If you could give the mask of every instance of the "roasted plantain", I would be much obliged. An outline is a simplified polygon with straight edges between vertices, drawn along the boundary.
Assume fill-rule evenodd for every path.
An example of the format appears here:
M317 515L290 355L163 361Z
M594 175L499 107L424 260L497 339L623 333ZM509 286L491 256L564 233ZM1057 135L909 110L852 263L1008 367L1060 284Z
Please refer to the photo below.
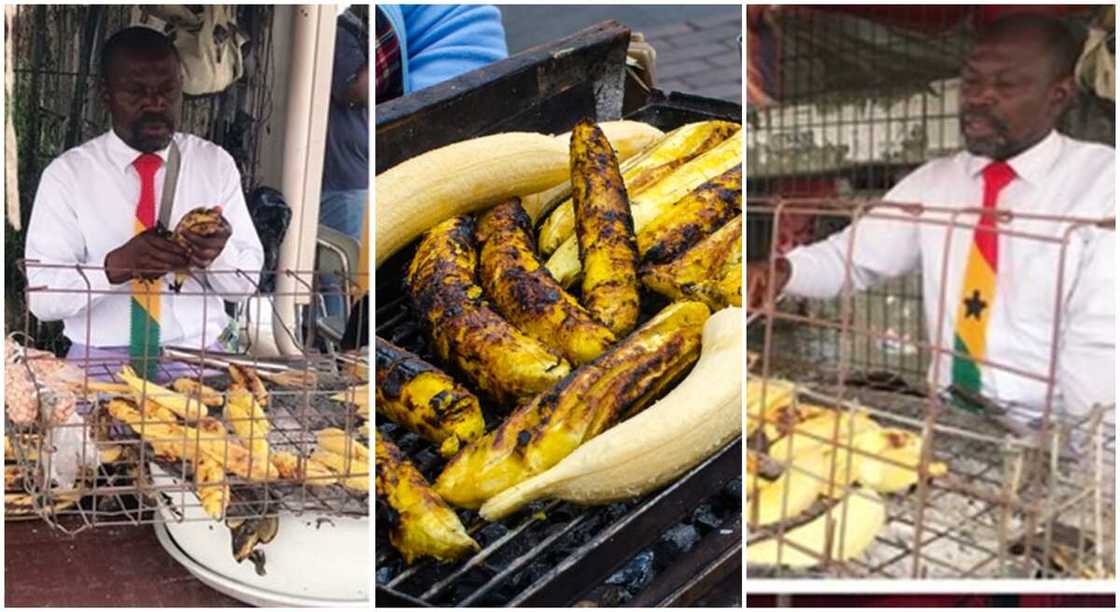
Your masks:
M172 239L189 252L192 248L184 235L189 232L200 237L209 237L214 235L224 228L226 223L221 214L222 206L216 206L212 208L199 207L192 210L182 217L176 226ZM186 271L177 271L174 276L173 291L179 293L186 277Z
M636 403L653 401L650 390L659 386L665 378L675 376L698 358L702 327L710 312L704 304L697 302L679 302L668 307L600 358L578 369L556 386L522 405L496 429L470 445L449 462L434 484L436 492L450 503L467 508L477 508L490 497L554 465L582 444L612 426Z
M228 368L229 375L232 382L243 387L251 392L256 401L262 409L267 408L269 400L269 394L260 377L254 368L234 364L230 364Z
M452 561L471 551L479 550L479 546L467 533L456 514L436 495L422 475L402 454L396 446L376 432L375 436L376 474L375 488L377 497L385 502L392 511L390 515L389 536L391 544L401 553L407 563L411 564L417 558L429 556L441 561Z
M658 264L674 260L694 245L724 225L740 211L742 204L742 166L737 166L700 186L657 217L638 236L638 247L643 263Z
M741 306L741 259L742 215L738 215L714 233L691 248L676 260L665 264L646 266L642 273L642 281L645 286L672 299L699 299L714 309L720 309L729 305Z
M480 273L482 286L504 317L522 331L556 350L574 364L584 364L601 355L616 340L610 329L601 324L554 280L534 253L530 220L516 198L492 208L479 219L476 232L480 247Z
M377 336L376 341L376 407L379 413L438 446L440 454L445 457L453 456L463 444L468 443L482 435L485 426L478 399L448 375L419 357Z
M582 299L590 314L619 338L630 332L636 324L639 310L638 251L630 204L614 152L604 134L594 123L585 119L573 128L570 151L576 228L580 258L583 264Z
M172 389L190 398L196 399L200 401L205 405L211 407L220 407L224 401L222 393L194 379L186 377L181 377L176 379L172 383Z
M459 216L440 223L429 231L419 245L406 275L407 288L414 308L425 320L437 354L443 359L454 363L484 391L502 403L530 396L550 387L569 373L570 367L565 359L538 341L519 331L492 309L482 295L482 289L475 282L477 262L471 218Z
M211 517L220 521L224 516L230 500L230 488L225 472L217 461L206 457L201 457L194 467L195 483L203 510Z

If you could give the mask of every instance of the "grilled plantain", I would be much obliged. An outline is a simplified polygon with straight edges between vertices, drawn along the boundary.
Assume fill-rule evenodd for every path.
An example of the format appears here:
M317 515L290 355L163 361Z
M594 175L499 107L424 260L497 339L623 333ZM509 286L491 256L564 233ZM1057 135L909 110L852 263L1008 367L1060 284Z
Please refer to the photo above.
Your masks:
M189 252L192 248L184 235L188 232L200 237L209 237L215 235L224 228L225 222L221 215L222 207L216 206L212 208L199 207L192 210L182 217L176 226L172 239ZM179 293L187 275L185 271L177 271L174 276L173 291Z
M721 227L737 214L742 205L742 166L737 166L700 186L657 217L638 236L638 248L644 264L659 264L674 260L698 242Z
M478 399L448 375L419 357L377 336L376 341L376 407L379 413L438 446L442 457L452 457L461 446L481 436L485 426Z
M644 267L641 280L645 286L672 299L697 299L703 301L715 310L731 305L741 306L741 256L742 216L738 215L710 236L694 246L678 259L669 263Z
M512 199L491 209L479 219L476 233L480 246L480 273L482 286L504 317L522 331L556 350L574 364L584 364L601 355L616 340L611 331L601 324L554 280L535 255L530 220L517 199Z
M459 216L438 224L426 234L408 268L406 284L414 308L424 319L438 355L456 365L474 381L480 389L503 403L532 395L550 387L569 373L570 367L565 359L535 339L519 331L492 309L482 295L482 289L475 282L477 262L471 218Z
M556 386L522 405L496 429L470 445L449 462L434 484L436 492L450 503L467 508L477 508L490 497L554 465L582 444L612 426L638 402L650 402L655 398L648 392L668 378L680 373L682 364L690 365L698 358L702 327L710 312L704 304L697 302L681 302L668 307L600 358L578 369Z
M467 533L456 514L433 491L419 471L405 458L397 447L377 433L375 437L376 469L375 489L377 497L385 502L392 511L390 515L389 536L391 543L410 565L418 557L429 556L442 561L452 561L471 551L479 550L478 545Z
M222 393L194 379L186 377L181 377L174 380L172 384L172 389L190 398L197 399L207 406L214 407L220 407L224 401Z
M254 368L234 364L230 364L228 367L230 378L233 383L241 386L250 391L258 404L263 409L268 406L269 394L260 377Z
M630 214L630 204L614 152L602 131L586 118L573 128L570 150L576 227L580 258L583 264L582 300L591 315L620 337L630 332L636 324L639 310L638 253L633 221Z
M243 387L235 383L228 388L228 399L225 404L223 416L243 443L248 447L251 453L253 463L269 465L272 460L271 456L271 450L267 437L271 427L266 415L252 394Z
M220 463L209 458L201 457L195 465L195 482L202 508L208 515L216 520L221 520L228 506L230 498L230 489L225 473Z

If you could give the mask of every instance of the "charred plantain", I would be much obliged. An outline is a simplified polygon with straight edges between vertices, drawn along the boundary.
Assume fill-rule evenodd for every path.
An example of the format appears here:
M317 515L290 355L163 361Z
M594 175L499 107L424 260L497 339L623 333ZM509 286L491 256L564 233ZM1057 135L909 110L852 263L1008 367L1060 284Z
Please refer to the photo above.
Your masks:
M516 198L492 208L479 219L476 234L480 247L480 273L482 287L504 317L522 331L556 350L574 364L584 364L601 355L616 340L610 329L601 324L554 280L534 253L531 221Z
M209 237L218 233L224 228L226 223L221 214L222 206L216 206L211 208L199 207L190 211L180 219L172 235L172 239L189 252L192 248L185 236L187 232L200 237ZM186 271L177 271L174 276L173 291L178 293L181 289L186 277Z
M396 446L376 433L375 437L376 471L375 489L377 497L385 502L392 510L389 531L390 542L410 565L418 557L429 556L442 561L455 560L470 551L478 550L478 545L467 533L457 515L435 493L421 474L402 454Z
M470 445L449 462L435 483L435 491L448 502L466 508L477 508L489 498L518 483L553 466L579 446L615 424L631 407L653 399L651 390L658 388L665 379L677 376L698 358L703 325L710 313L704 304L697 302L681 302L668 307L612 349L593 362L579 368L553 388L522 405L496 429Z
M475 382L479 388L503 403L530 396L550 387L569 373L570 367L565 359L535 339L519 331L491 308L475 281L477 258L473 236L473 223L469 217L461 216L444 221L432 228L420 243L407 271L406 284L414 309L423 317L440 359L454 363Z
M602 131L594 123L585 119L575 126L572 133L570 153L576 228L580 258L583 263L582 300L593 317L604 324L619 338L634 329L639 312L638 251L630 204L614 152Z
M741 305L742 245L742 215L738 215L714 233L687 251L676 260L665 264L644 267L642 275L642 283L650 289L675 300L701 300L714 309Z
M481 436L484 430L484 422L478 399L447 374L413 354L377 336L376 341L376 407L379 413L438 446L440 455L446 458L454 455L462 446Z
M644 264L660 264L674 260L697 243L724 225L739 212L742 206L742 166L737 166L700 186L657 217L638 236L638 248Z

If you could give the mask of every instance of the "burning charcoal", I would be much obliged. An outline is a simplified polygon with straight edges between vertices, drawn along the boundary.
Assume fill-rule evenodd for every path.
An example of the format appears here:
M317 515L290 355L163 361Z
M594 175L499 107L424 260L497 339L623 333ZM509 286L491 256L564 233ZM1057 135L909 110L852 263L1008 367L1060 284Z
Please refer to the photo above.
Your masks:
M484 545L495 541L506 534L509 530L506 526L501 523L491 523L479 530L475 539Z
M605 584L623 586L632 592L636 592L642 589L652 580L654 573L654 554L652 550L645 550L639 553L620 570L608 577Z
M694 512L692 516L692 522L701 527L703 533L719 528L722 522L713 509L711 503L706 503L699 506Z
M574 607L618 607L628 602L633 596L627 589L621 586L613 585L601 585L592 590L588 595L575 604Z
M736 507L740 507L742 500L742 478L741 477L730 480L724 487L722 491L724 497Z
M627 513L628 509L628 505L625 503L615 503L607 506L606 509L606 513L610 521L614 521Z
M663 534L654 546L654 550L658 558L663 559L667 557L676 557L692 549L701 538L699 531L695 526L683 523L672 527Z

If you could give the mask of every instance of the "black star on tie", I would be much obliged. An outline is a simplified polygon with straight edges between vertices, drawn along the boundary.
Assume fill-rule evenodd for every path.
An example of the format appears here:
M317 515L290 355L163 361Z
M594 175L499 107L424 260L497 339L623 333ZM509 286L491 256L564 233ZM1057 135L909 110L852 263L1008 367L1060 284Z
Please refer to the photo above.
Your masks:
M980 320L983 310L987 307L987 303L981 299L980 294L978 290L974 290L971 296L963 301L963 303L966 309L965 318L972 317L978 320Z

